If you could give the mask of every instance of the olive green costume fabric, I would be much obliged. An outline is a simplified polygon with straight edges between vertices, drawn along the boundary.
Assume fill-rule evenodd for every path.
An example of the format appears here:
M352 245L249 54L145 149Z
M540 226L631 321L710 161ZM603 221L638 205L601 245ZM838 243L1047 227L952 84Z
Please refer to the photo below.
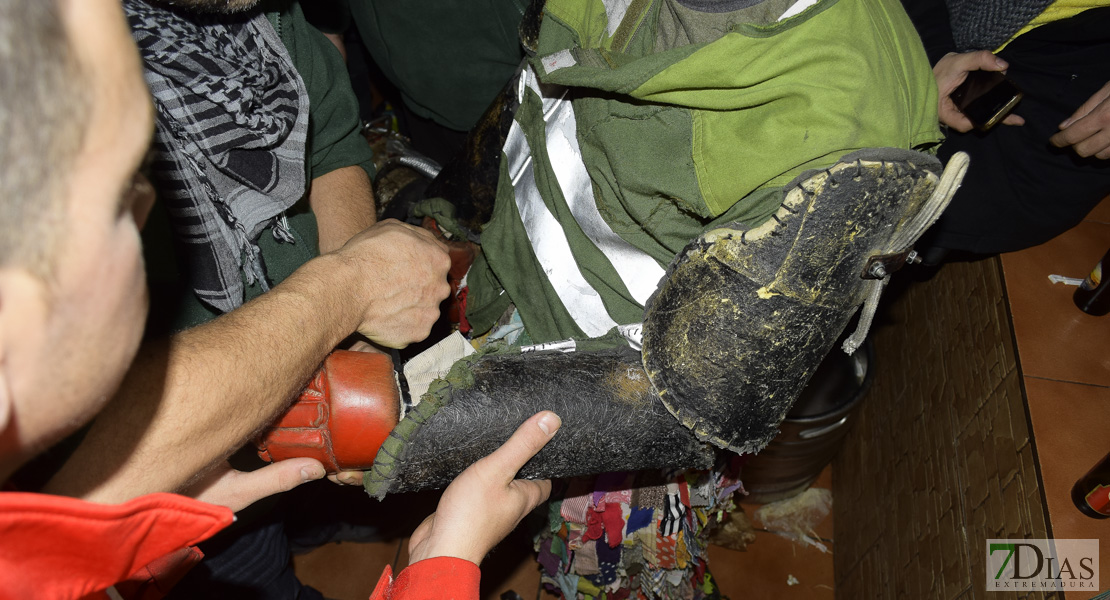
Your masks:
M278 32L307 88L310 104L308 152L305 168L307 181L340 168L356 165L363 168L372 178L375 172L370 148L360 133L357 100L350 85L342 58L332 44L318 31L306 22L298 3L285 0L272 0L261 5L268 10L267 16ZM218 313L200 302L184 282L173 244L167 214L156 204L142 235L152 300L149 333L156 335L195 326L216 317ZM270 281L276 284L319 253L316 221L305 198L286 213L295 244L277 243L268 227L260 234L259 245ZM245 301L262 294L261 285L247 286Z
M523 86L516 122L531 152L531 169L544 206L557 221L584 280L600 298L609 317L619 325L641 321L643 305L623 282L612 262L577 222L553 169L565 156L548 156L553 123L549 121L556 96L573 105L577 142L599 213L612 232L662 267L703 230L733 221L752 227L770 218L781 202L781 188L806 169L828 167L844 154L866 147L922 148L938 142L935 82L921 43L899 3L886 0L823 0L792 17L776 21L793 2L772 0L730 13L699 13L671 0L632 0L620 23L610 23L603 0L548 0L532 70L539 85ZM494 215L482 232L483 253L470 272L467 317L476 332L489 329L511 301L517 306L531 339L540 342L585 336L548 278L552 265L540 262L517 204L521 192L514 183L505 154Z
M457 131L469 130L512 76L524 55L518 39L518 28L528 0L423 0L419 2L383 2L375 0L347 0L352 18L366 47L383 73L400 90L406 104L415 114Z

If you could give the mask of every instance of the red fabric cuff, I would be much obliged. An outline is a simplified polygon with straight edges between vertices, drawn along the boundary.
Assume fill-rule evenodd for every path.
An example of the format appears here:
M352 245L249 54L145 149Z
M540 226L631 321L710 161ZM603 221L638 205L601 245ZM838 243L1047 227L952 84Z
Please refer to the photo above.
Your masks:
M385 569L381 578L370 600L479 600L480 567L469 561L451 557L437 557L420 561L409 566L402 570L395 580L390 581L392 572L388 565Z

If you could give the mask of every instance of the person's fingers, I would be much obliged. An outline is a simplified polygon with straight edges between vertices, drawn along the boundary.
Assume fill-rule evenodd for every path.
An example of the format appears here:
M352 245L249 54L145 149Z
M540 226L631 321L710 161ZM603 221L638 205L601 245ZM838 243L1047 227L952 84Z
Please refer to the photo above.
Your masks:
M971 130L973 126L969 119L961 112L957 109L950 98L945 97L941 102L938 115L941 122L953 129L960 132L965 133Z
M998 57L988 50L982 50L978 51L961 53L952 53L945 57L951 61L950 66L965 72L978 70L995 71L1005 71L1008 67L1008 63L1004 60Z
M1110 130L1104 129L1099 129L1084 139L1074 145L1074 150L1079 156L1086 157L1094 156L1100 158L1110 145Z
M1008 63L988 50L982 50L968 54L973 61L975 68L970 70L1005 71L1008 67Z
M1050 143L1058 147L1074 146L1077 153L1083 156L1087 156L1093 153L1088 146L1087 140L1100 133L1097 123L1087 118L1083 118L1074 122L1066 128L1055 134L1049 138ZM1089 154L1084 154L1085 150Z
M356 471L340 471L332 475L329 475L329 479L337 484L346 485L362 485L363 481L363 472L355 470Z
M1064 130L1068 128L1077 121L1087 116L1099 106L1104 101L1110 96L1110 83L1108 83L1084 102L1068 119L1059 124L1059 129Z
M288 491L304 483L324 477L325 469L319 461L309 458L295 458L278 462L250 472L242 472L223 466L192 489L193 493L186 493L199 500L227 507L237 512L259 500L277 493Z
M553 437L561 425L561 417L550 411L543 411L527 419L500 448L479 461L484 467L492 470L507 483L515 478L516 473Z
M1018 115L1014 114L1010 114L1005 117L1001 123L1006 125L1015 126L1021 126L1025 124L1024 118Z
M529 512L549 497L551 489L551 484L550 480L514 480L510 486L517 489L524 498L527 508L525 513Z
M448 246L437 238L435 234L427 229L406 223L393 219L388 219L380 222L389 224L391 226L399 226L406 229L412 233L427 240L432 242L439 247L445 252L449 252Z

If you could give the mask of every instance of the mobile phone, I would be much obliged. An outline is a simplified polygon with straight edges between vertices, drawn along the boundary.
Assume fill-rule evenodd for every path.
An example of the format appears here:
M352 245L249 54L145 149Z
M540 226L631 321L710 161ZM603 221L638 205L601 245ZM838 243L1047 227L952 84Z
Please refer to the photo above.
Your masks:
M978 130L987 131L1008 115L1022 98L1022 92L1000 72L978 70L969 72L966 79L949 95L957 109L967 117Z

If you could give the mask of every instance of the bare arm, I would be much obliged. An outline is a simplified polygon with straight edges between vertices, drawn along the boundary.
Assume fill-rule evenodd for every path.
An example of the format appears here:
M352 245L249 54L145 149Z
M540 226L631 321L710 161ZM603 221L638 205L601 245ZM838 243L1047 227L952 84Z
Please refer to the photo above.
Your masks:
M309 203L316 217L319 234L320 253L325 253L337 250L353 236L376 222L376 207L369 178L364 170L358 166L349 166L335 170L313 179L309 197Z
M79 449L50 482L45 491L103 502L117 502L154 491L176 491L226 457L283 410L327 354L340 341L356 329L377 343L398 348L425 337L438 315L438 304L447 294L446 272L450 262L445 250L428 232L393 221L385 221L352 238L341 250L312 260L268 293L211 322L142 348L120 391L95 422Z

